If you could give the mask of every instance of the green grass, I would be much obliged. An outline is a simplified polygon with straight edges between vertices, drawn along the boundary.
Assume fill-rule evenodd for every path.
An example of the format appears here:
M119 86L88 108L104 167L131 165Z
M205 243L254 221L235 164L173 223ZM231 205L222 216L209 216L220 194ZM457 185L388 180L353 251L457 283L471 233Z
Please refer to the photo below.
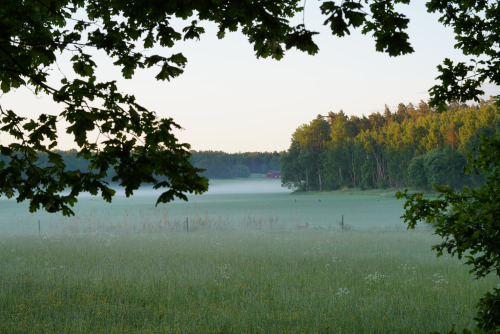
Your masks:
M435 258L429 247L438 241L427 232L305 231L253 231L141 234L130 236L97 235L91 236L14 237L0 240L0 333L125 333L176 333L309 333L420 333L433 330L447 330L453 323L459 328L473 325L474 305L480 296L499 282L493 278L474 282L464 265L449 257Z
M449 330L454 323L457 328L472 327L476 303L483 294L500 283L496 276L476 281L461 262L448 256L437 258L430 248L439 241L428 227L408 232L401 221L402 203L395 200L391 191L363 192L338 191L330 193L293 194L283 193L218 193L154 208L154 196L141 196L130 199L118 198L110 205L88 198L82 198L76 209L77 216L69 218L41 213L27 214L25 205L16 206L10 201L0 201L2 213L0 245L0 333L312 333L417 333ZM268 180L248 180L245 185L270 185ZM343 214L349 231L341 231L338 224ZM308 229L294 229L306 222L310 224ZM220 182L220 187L232 186L230 182ZM186 232L186 218L189 222L189 233Z

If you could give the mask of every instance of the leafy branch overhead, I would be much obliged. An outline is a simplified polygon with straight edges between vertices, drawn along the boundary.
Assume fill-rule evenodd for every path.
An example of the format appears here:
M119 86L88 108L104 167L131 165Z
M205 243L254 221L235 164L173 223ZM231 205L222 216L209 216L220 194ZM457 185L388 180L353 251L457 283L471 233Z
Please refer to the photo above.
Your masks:
M169 51L179 42L200 39L205 32L203 23L212 22L218 27L217 36L222 39L228 32L241 31L253 46L257 57L283 58L286 50L294 48L310 54L318 53L318 48L313 39L316 33L303 24L293 25L290 19L303 11L304 1L246 1L238 0L214 1L76 0L5 0L0 7L0 88L5 95L20 87L27 87L37 93L46 93L64 108L59 114L44 112L29 118L21 117L10 106L0 105L0 130L12 136L13 142L0 144L0 153L8 158L0 163L0 193L20 201L29 200L31 212L42 207L51 212L61 211L66 215L74 214L71 209L80 192L100 193L109 202L114 192L103 179L111 168L116 174L114 180L120 183L129 195L144 182L166 190L157 201L166 202L177 196L185 199L185 192L201 193L207 189L208 183L189 162L189 145L178 142L171 130L180 127L171 119L159 119L154 112L141 106L132 95L121 93L115 81L104 81L96 75L100 63L96 54L105 54L120 70L124 78L131 79L138 69L156 68L156 80L171 80L183 73L187 60L182 54ZM447 62L440 68L442 84L431 88L431 105L441 108L447 100L465 101L478 98L481 84L488 80L496 85L500 82L498 54L499 50L498 4L494 2L435 1L427 1L428 11L440 13L443 24L453 26L457 36L457 47L475 59L474 66ZM409 19L399 11L398 4L407 5L410 0L345 0L341 1L324 1L320 5L325 18L324 24L330 28L333 35L343 37L355 29L374 36L376 50L397 56L413 52L407 33ZM90 162L88 172L70 170L53 150L58 144L61 120L69 124L66 129L79 147L79 155ZM61 59L69 59L72 65L57 83L54 74ZM42 165L39 160L39 153L49 154L50 165Z

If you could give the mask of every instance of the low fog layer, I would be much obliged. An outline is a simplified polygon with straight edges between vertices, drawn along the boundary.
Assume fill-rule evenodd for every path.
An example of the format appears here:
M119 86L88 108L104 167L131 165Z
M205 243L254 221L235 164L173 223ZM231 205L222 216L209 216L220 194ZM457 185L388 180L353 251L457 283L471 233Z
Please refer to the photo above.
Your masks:
M186 231L189 223L189 231L228 230L297 230L298 226L309 229L340 230L342 220L347 228L363 230L406 230L405 226L400 218L403 213L402 203L397 200L393 193L389 192L376 195L362 192L330 193L293 193L280 187L280 180L250 179L246 180L217 180L212 182L209 191L202 195L189 195L189 201L176 200L168 204L155 206L156 201L161 190L153 190L151 186L142 188L129 198L125 198L123 189L114 197L112 203L107 203L98 196L83 195L74 206L75 217L64 217L60 214L50 214L42 210L30 214L27 202L17 204L14 199L0 201L0 236L15 235L31 235L84 234L99 235L103 233L160 233Z
M212 195L248 194L271 193L290 193L291 190L281 187L281 180L262 179L264 180L247 179L249 180L210 180L209 190L201 196ZM134 192L134 197L157 197L163 191L160 189L156 190L149 186L144 186ZM113 188L117 191L116 196L120 197L124 197L125 195L123 188ZM86 193L81 195L80 197L91 197L91 195Z
M215 194L241 194L272 193L276 193L291 192L289 189L281 187L281 182L278 180L264 180L260 181L243 181L239 182L231 181L233 182L225 181L211 181L209 189L206 195Z

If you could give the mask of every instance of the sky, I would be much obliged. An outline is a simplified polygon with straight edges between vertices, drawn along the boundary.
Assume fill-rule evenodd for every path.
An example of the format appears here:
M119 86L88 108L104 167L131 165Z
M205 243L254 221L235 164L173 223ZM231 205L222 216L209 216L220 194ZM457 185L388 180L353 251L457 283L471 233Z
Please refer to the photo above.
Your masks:
M349 36L341 38L332 36L322 24L324 19L319 12L319 1L307 1L304 21L307 28L319 32L315 39L321 51L313 56L294 50L288 51L282 60L256 59L253 47L241 33L230 33L221 41L215 36L216 28L209 24L205 25L207 31L199 41L186 41L172 49L156 49L158 53L166 56L181 51L189 59L183 75L168 82L155 81L153 70L140 71L130 80L118 79L120 91L135 94L139 104L157 112L159 117L172 117L183 129L175 133L180 142L189 143L194 150L224 151L230 153L283 151L289 148L292 134L300 125L311 122L318 114L324 115L342 110L348 115L366 116L374 112L383 112L386 104L393 112L399 103L418 103L429 99L428 89L436 83L435 78L438 74L436 67L447 57L455 61L468 59L453 47L455 43L451 29L443 27L437 20L437 15L427 13L423 1L415 1L411 6L403 5L398 7L411 19L408 31L415 53L399 57L390 57L386 54L376 52L373 38L356 31ZM0 100L4 109L11 109L31 118L41 112L56 113L59 108L46 97L34 97L31 91L21 89L13 93L2 96ZM111 80L120 78L120 71L102 56L98 61L101 79ZM58 149L77 148L70 137L62 133ZM486 97L500 94L500 88L493 86L485 86ZM1 142L7 141L7 137L0 137ZM302 13L297 20L302 21Z

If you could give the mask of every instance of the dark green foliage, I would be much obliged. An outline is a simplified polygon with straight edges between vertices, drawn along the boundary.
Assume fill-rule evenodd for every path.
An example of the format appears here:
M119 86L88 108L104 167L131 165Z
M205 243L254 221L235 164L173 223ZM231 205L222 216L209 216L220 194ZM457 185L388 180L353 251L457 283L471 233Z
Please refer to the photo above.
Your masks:
M496 130L495 120L500 120L500 110L490 101L482 101L480 106L453 105L446 113L432 113L426 104L422 102L418 107L400 105L398 112L392 113L388 108L383 115L377 113L361 118L355 116L347 117L342 111L337 114L330 112L326 119L315 119L309 124L301 125L292 136L292 143L288 152L282 156L282 185L295 190L332 190L346 187L363 189L412 186L418 189L431 190L433 183L445 184L454 189L467 185L479 185L485 180L474 172L467 176L463 172L466 161L466 150L471 141L475 141L479 134L494 134Z
M361 172L361 180L362 189L371 189L374 187L373 178L373 170L370 166L369 162L367 161L362 165Z
M464 55L472 57L469 65L462 62L455 64L450 59L445 59L443 66L437 66L440 74L437 78L442 82L431 88L430 93L432 98L430 105L438 107L441 111L445 109L445 101L455 101L464 102L472 100L479 101L479 97L483 92L480 85L488 81L497 85L500 85L499 46L500 29L498 23L500 19L500 13L498 1L450 1L435 0L427 2L428 12L439 13L441 22L445 25L453 28L456 36L456 48L461 49ZM496 96L497 101L500 102L500 96Z
M467 152L473 152L479 145L481 141L481 137L483 136L490 137L494 136L495 132L500 130L497 126L497 129L489 127L482 127L477 130L477 131L467 142L465 145L465 148Z
M231 154L222 152L210 151L191 151L192 155L190 161L193 165L204 170L201 174L209 179L241 177L249 177L251 173L258 174L265 174L271 170L280 170L280 153L276 152L269 153L267 152L258 152L236 153Z
M238 164L233 167L233 175L238 178L245 178L249 177L251 173L249 168L245 165L241 164Z
M500 277L500 137L498 133L494 138L483 137L481 143L474 154L469 154L469 164L466 169L467 174L472 172L485 175L486 181L481 187L477 188L464 187L462 191L455 191L445 186L433 186L440 196L433 200L425 198L419 193L410 195L407 191L398 193L396 197L406 199L404 219L409 228L414 228L419 221L424 221L432 225L436 234L444 239L440 244L433 246L439 256L446 252L466 259L466 263L472 267L471 271L479 278L492 273ZM479 312L477 318L479 329L483 329L490 333L496 333L500 331L500 291L496 288L493 293L487 294L478 304Z
M444 151L444 157L447 171L444 184L448 185L451 189L458 189L464 185L471 183L475 179L471 178L467 178L466 174L463 172L465 167L467 163L467 160L465 155L455 150L453 150L448 146Z
M486 293L484 297L480 299L478 305L479 311L475 320L477 321L479 329L487 333L496 333L500 332L500 289L494 288L492 292Z
M386 178L382 178L378 180L378 183L377 188L382 189L384 189L388 188L389 183L387 179Z
M409 185L415 188L420 189L426 189L429 183L428 183L424 166L425 157L421 155L415 157L412 159L408 168L408 177Z
M424 168L426 176L427 181L433 184L446 184L446 176L448 171L444 153L439 150L435 149L428 153L424 157Z
M297 142L292 142L291 146L287 153L282 155L281 160L282 165L281 169L282 177L281 181L283 186L291 189L295 189L301 191L305 191L304 173L304 169L302 165L304 159L300 159L301 149Z

